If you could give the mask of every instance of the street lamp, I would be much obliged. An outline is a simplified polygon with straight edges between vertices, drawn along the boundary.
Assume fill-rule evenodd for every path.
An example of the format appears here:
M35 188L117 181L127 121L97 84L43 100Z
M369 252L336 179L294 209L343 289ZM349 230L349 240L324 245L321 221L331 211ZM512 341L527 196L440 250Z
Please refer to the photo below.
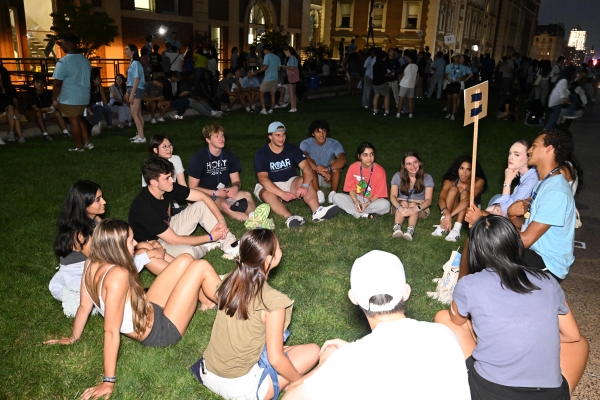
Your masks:
M158 28L158 32L159 34L164 36L166 33L168 29L168 28L162 25L161 25L159 29Z

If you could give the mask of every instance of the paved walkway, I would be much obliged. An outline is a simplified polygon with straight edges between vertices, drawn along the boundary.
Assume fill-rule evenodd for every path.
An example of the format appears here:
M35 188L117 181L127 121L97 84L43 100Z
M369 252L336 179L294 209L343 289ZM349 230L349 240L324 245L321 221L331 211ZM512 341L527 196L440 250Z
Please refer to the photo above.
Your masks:
M575 146L575 154L584 172L585 188L576 195L576 203L581 216L583 226L576 230L576 240L586 242L587 249L575 249L576 260L562 286L566 292L566 296L572 308L582 333L588 340L590 344L590 356L584 376L573 394L573 399L600 399L600 328L600 253L600 168L598 168L598 152L600 148L600 101L588 105L584 117L573 121L570 129L573 134Z

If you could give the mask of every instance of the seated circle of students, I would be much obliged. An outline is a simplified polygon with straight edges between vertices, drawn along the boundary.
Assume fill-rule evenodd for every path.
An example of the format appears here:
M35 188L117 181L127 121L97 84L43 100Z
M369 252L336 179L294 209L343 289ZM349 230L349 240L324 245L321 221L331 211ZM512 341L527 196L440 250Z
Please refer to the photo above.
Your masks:
M109 103L112 112L117 113L118 117L118 127L123 129L126 125L130 127L133 125L132 120L131 109L125 100L127 88L125 77L121 74L117 74L115 78L114 84L110 86L109 91L110 98Z
M211 196L221 211L230 217L240 221L248 221L249 215L256 209L251 193L241 190L241 181L240 177L241 165L234 153L225 148L225 130L219 123L212 123L207 125L201 130L207 145L192 156L188 169L188 179L190 188L196 188Z
M558 129L544 129L535 140L529 150L528 166L536 168L539 180L533 188L531 196L526 199L515 201L507 210L507 216L519 230L525 248L524 259L525 265L542 270L547 269L559 283L566 277L574 260L575 204L571 188L564 176L560 172L560 167L569 156L572 148L572 137L567 133ZM467 214L467 222L472 223L487 213L471 205ZM463 245L467 248L468 242Z
M348 296L351 302L359 307L365 315L372 332L357 341L349 343L341 339L327 340L321 348L319 364L314 370L298 381L292 383L284 396L285 400L357 399L470 399L466 367L459 343L453 333L442 325L408 318L405 314L405 304L411 294L411 287L407 284L404 268L397 256L383 251L374 250L357 259L352 266Z
M104 319L104 367L102 383L87 389L83 393L82 398L109 397L117 383L116 369L121 337L121 333L145 346L152 347L165 347L175 344L183 337L200 300L203 309L214 306L215 290L220 279L210 264L204 260L195 261L187 254L181 255L171 262L153 282L146 293L140 284L138 272L133 261L133 254L136 243L132 231L126 222L112 219L106 219L98 224L91 243L90 258L86 264L81 283L81 300L74 322L71 337L47 340L44 344L55 344L70 345L81 339L89 315L95 305Z
M223 216L215 203L210 196L197 189L191 189L174 182L173 175L174 170L173 165L167 160L157 157L150 157L143 162L142 169L143 178L148 184L133 201L129 213L129 220L138 242L150 240L157 240L166 249L167 253L174 257L187 252L196 259L200 259L211 249L219 247L229 256L237 255L237 241L235 237L229 230ZM172 201L185 201L195 202L174 216L171 211ZM192 235L199 224L208 234L198 236Z
M477 205L480 201L480 194L487 189L487 180L479 162L476 166L475 177L472 173L472 158L466 155L462 155L455 159L452 164L443 176L443 185L439 196L438 205L441 211L440 225L432 233L433 236L441 236L447 232L446 241L455 242L460 238L460 232L465 216L466 212L469 207L471 184L472 179L475 179L475 189L474 198ZM456 222L452 224L454 218Z
M531 194L531 190L538 180L538 175L535 167L529 167L528 162L529 157L528 152L531 147L531 142L528 140L521 140L514 143L509 150L508 161L508 166L505 171L502 193L493 196L490 201L486 210L488 213L506 216L507 208L516 201L527 198ZM511 188L512 182L519 176L519 182L515 187L511 195Z
M314 120L309 127L309 133L312 137L301 142L300 149L303 151L310 166L313 171L313 186L317 189L317 193L319 204L324 204L325 200L325 196L320 187L330 187L331 189L328 198L329 203L332 204L333 195L338 191L341 175L342 168L346 165L347 159L343 148L339 141L327 137L330 131L329 124L324 120Z
M191 368L195 376L211 391L227 399L278 399L279 391L286 388L288 384L297 381L315 365L319 357L319 347L315 344L283 346L289 335L288 327L291 321L293 300L268 284L269 273L280 264L282 253L279 242L271 230L257 229L245 232L240 241L240 255L236 262L236 267L219 285L216 293L218 309L209 342L202 359Z
M470 245L468 249L468 266L469 274L459 279L455 287L450 310L439 311L434 320L445 325L454 332L460 343L466 360L471 397L475 400L552 399L569 399L584 371L588 355L589 346L585 338L581 336L575 319L565 299L565 294L557 282L545 272L527 266L523 257L523 243L518 232L507 218L492 215L479 218L470 229Z
M364 142L357 147L357 157L359 161L355 162L349 166L346 176L343 191L349 193L336 193L333 197L333 203L347 213L357 218L365 218L374 219L389 212L391 206L388 200L388 194L386 173L383 167L375 162L375 149L372 143Z
M45 140L51 143L52 139L48 133L46 123L56 121L66 138L71 136L67 128L63 117L52 105L52 92L46 88L46 78L42 75L34 75L33 88L28 89L26 97L26 106L25 115L28 120L36 123L42 133Z
M168 83L167 79L163 76L158 76L151 81L146 83L144 87L144 96L143 100L147 108L150 112L151 118L151 123L164 122L164 117L170 108L171 104L165 97L163 94L164 89L164 85ZM159 118L155 119L156 109L160 109Z
M394 219L394 223L392 237L397 238L401 237L408 241L412 241L414 237L415 227L419 218L427 218L430 213L430 207L432 203L434 184L433 177L424 171L422 162L419 156L416 152L410 151L404 154L400 167L400 171L393 175L391 182L390 195L390 201L393 207ZM406 232L402 233L402 226L406 218L408 221Z
M255 187L254 193L257 198L269 205L272 211L286 219L287 228L296 228L306 223L302 216L291 214L284 203L301 199L308 205L312 212L312 222L319 222L330 219L336 216L338 212L338 206L332 205L327 207L319 206L316 190L311 184L313 180L313 172L304 154L300 148L286 141L286 128L282 123L277 121L270 124L268 128L269 143L259 149L256 154L254 163L258 181ZM297 176L296 167L302 169L302 176Z
M189 109L190 102L187 96L181 95L182 92L181 87L181 73L171 71L167 73L167 80L163 87L163 94L166 100L170 102L170 108L174 110L169 115L174 120L181 120L188 107Z

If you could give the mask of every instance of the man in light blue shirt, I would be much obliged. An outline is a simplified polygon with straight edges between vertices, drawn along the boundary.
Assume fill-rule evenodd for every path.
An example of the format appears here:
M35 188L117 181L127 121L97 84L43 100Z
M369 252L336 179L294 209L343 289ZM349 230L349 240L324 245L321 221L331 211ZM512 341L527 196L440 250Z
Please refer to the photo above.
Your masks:
M363 89L362 104L365 109L369 109L369 107L372 103L372 92L373 66L376 60L375 54L376 52L375 48L371 48L368 57L367 57L363 66Z
M263 114L267 114L265 103L265 93L270 91L271 98L269 114L273 113L273 109L275 108L276 100L276 93L279 82L279 70L281 66L281 60L276 54L272 53L272 48L270 44L264 44L262 48L265 54L263 64L264 65L249 77L251 77L264 71L265 71L265 75L263 81L260 86L260 98L262 109L260 113ZM288 104L280 103L278 107L284 107ZM279 100L283 101L283 97Z
M437 99L441 99L442 85L446 67L446 63L443 58L443 54L440 50L436 55L436 58L432 65L431 70L433 71L432 76L430 82L428 93L428 97L431 98L433 94L435 88L437 87Z

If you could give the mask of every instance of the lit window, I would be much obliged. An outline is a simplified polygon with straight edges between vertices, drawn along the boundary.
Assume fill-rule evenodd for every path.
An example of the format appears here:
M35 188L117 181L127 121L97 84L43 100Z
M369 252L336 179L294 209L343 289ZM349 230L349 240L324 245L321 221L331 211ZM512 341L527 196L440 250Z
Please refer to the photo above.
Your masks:
M341 3L340 6L340 12L341 20L339 26L339 27L346 28L350 28L351 16L351 12L352 4L350 3Z
M150 11L150 0L134 0L134 5L136 10L145 10Z
M266 19L263 11L261 7L255 4L250 11L249 18L248 41L249 45L253 43L256 37L260 35L264 29L266 23ZM219 39L220 37L220 30L219 32ZM214 34L212 38L215 38Z
M379 29L383 28L384 5L385 4L379 3L375 3L373 9L372 18L373 28L377 28Z
M440 11L439 25L438 29L439 31L443 31L444 30L445 6L446 5L442 5Z
M417 29L418 24L419 8L422 3L407 3L406 6L405 29Z

